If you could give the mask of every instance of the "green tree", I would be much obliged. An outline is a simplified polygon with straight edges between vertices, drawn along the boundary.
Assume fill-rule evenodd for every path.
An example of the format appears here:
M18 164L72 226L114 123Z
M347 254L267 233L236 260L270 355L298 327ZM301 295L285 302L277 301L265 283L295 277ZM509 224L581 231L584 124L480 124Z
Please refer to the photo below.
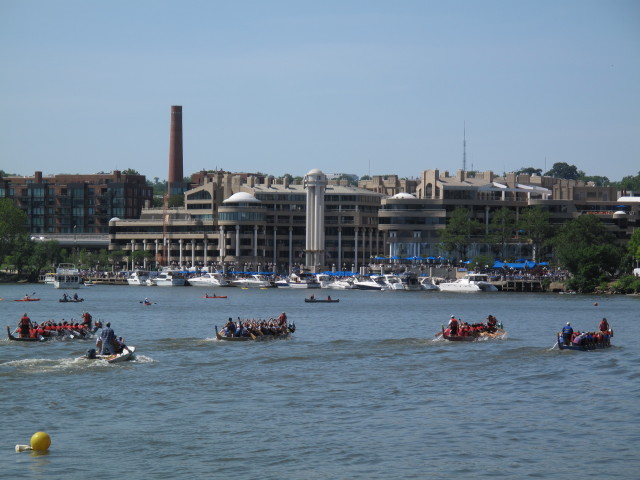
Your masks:
M638 175L634 176L626 176L618 183L618 187L622 190L624 190L636 192L640 192L640 172L639 170Z
M516 222L515 213L510 209L506 207L502 207L491 215L489 226L488 242L493 246L495 252L499 254L500 259L506 259L506 246L509 240L514 236L516 229Z
M585 175L583 171L579 171L580 174L578 180L581 180L585 182L593 182L597 186L601 187L605 186L609 186L611 183L608 177L604 176L589 176Z
M121 172L122 174L133 175L140 175L140 173L136 170L131 168L127 168L129 169L126 169Z
M523 174L534 175L542 176L542 169L538 168L529 167L525 168L521 168L518 172L515 173L519 174Z
M556 255L561 265L565 267L573 276L569 281L569 286L581 292L591 292L599 285L608 280L608 277L614 274L620 265L623 252L622 248L614 243L614 238L605 228L598 218L592 215L583 215L565 224L560 230L553 241L555 248Z
M631 260L636 267L640 264L640 229L636 228L633 233L627 245L628 254Z
M533 259L534 263L539 261L540 253L542 246L552 237L553 228L550 222L550 213L538 206L527 208L521 211L518 224L521 236L531 242Z
M467 259L468 248L472 241L472 237L478 235L482 230L482 224L477 220L472 218L470 209L462 207L458 207L452 212L445 229L440 231L440 237L443 247L446 252L457 254L461 259Z
M551 176L557 178L572 180L578 180L579 174L576 165L569 165L565 162L559 162L554 164L550 170L544 174L547 176Z
M19 208L15 206L11 199L4 198L0 200L0 262L1 264L5 256L10 254L16 246L19 241L24 241L24 237L27 233L27 216L25 212Z

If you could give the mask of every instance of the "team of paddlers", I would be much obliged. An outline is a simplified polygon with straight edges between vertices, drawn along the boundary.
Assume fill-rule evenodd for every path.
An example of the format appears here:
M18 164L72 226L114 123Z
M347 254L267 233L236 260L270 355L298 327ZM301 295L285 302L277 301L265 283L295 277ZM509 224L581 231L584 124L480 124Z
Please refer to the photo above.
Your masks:
M581 345L585 346L600 345L609 345L613 332L610 327L606 318L603 318L600 323L598 331L592 332L584 332L574 331L569 321L562 329L562 341L564 345Z
M455 318L455 315L451 315L448 325L444 332L445 336L478 336L484 333L493 333L497 332L498 328L501 328L495 316L489 315L486 320L486 323L482 322L474 323L471 324Z
M223 337L243 337L272 335L275 336L288 334L290 330L287 324L287 317L284 311L282 314L276 318L271 317L267 320L263 319L242 319L238 318L235 323L230 317L220 333Z
M87 311L82 314L82 323L72 321L70 322L64 320L60 321L48 320L41 323L32 322L26 312L20 319L18 324L19 338L40 338L57 337L82 335L83 336L89 336L94 332L92 317ZM100 323L96 321L96 328L100 328Z

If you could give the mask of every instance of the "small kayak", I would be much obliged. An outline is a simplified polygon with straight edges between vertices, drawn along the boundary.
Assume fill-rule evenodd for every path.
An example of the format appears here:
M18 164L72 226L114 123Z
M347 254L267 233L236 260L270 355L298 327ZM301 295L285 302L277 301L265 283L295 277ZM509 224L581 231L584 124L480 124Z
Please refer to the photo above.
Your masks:
M35 298L27 297L29 298L17 299L13 300L17 302L35 301L40 301L40 298Z
M228 296L224 296L212 295L214 296L205 295L200 298L217 299L226 299L227 297Z

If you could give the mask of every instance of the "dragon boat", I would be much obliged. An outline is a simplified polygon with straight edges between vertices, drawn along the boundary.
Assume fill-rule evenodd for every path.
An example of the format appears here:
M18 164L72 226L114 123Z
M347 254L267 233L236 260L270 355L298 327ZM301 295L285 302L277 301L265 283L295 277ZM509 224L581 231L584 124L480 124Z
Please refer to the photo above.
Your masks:
M219 330L217 326L215 326L215 331L217 340L228 341L257 341L273 339L280 339L289 337L296 330L295 323L290 323L287 327L286 333L265 333L260 330L256 331L256 333L249 331L247 336L234 336L226 335L224 328Z
M436 333L435 338L442 338L449 341L464 341L469 342L487 339L499 339L506 336L507 332L501 328L496 328L493 332L485 331L475 331L469 332L465 335L450 335L449 329L445 329L443 325L441 332Z
M559 332L557 334L557 343L559 350L570 350L585 351L603 349L611 347L611 339L613 336L613 330L607 330L602 332L584 332L574 335L568 344L564 343L563 333Z
M9 341L30 342L42 342L50 340L64 340L87 339L92 338L94 333L100 327L95 327L90 330L83 328L79 330L72 329L52 330L47 330L42 334L26 337L15 336L11 331L11 327L7 325L7 332Z

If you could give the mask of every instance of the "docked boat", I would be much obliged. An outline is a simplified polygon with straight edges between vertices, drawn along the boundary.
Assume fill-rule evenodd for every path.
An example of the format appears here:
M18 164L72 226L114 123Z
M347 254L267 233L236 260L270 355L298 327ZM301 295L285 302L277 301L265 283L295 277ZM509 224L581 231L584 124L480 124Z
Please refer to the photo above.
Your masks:
M379 276L366 277L360 276L356 276L353 280L353 284L357 289L366 290L382 290L387 288L386 284L383 279Z
M98 327L96 327L91 330L81 329L83 330L68 330L64 329L59 331L55 330L45 331L43 334L26 337L14 336L11 331L11 327L7 326L8 339L11 341L28 342L42 342L50 340L65 340L88 339L92 338Z
M55 273L51 272L47 273L44 273L46 274L40 276L39 281L46 284L50 284L53 285L55 281Z
M422 290L431 291L438 291L440 290L438 286L436 285L431 277L420 277L418 281L419 281Z
M611 347L611 339L613 336L613 330L608 330L604 332L583 332L574 336L571 341L567 344L564 343L562 332L557 333L557 342L559 350L574 350L583 351L603 349Z
M322 286L314 274L306 272L300 272L298 273L292 273L289 277L289 288L319 288Z
M83 286L84 282L78 269L73 264L63 263L58 265L55 275L54 284L55 288L60 289L77 289Z
M397 290L405 290L405 287L399 275L391 274L384 274L384 275L372 277L372 279L378 279L386 285L386 289L394 291Z
M316 274L316 279L319 283L320 284L320 288L329 288L330 284L333 283L334 279L333 277L327 274L321 273L320 274Z
M186 283L186 279L183 274L170 269L165 268L154 278L150 277L147 281L147 285L154 286L184 286Z
M399 275L399 277L402 283L404 290L409 291L418 291L422 290L422 286L419 281L417 275L408 272L403 274Z
M216 272L214 273L210 273L206 272L199 276L190 278L188 280L189 285L194 286L217 287L223 287L230 286L230 283L224 278L222 274Z
M253 274L246 277L242 277L232 280L231 284L238 287L245 288L269 288L274 286L271 281L265 276L261 274Z
M325 298L327 299L321 299L313 297L309 298L304 298L305 303L337 303L341 300L339 299L333 299L330 297Z
M489 280L488 275L484 274L470 273L453 282L448 282L440 283L439 286L440 291L447 292L463 292L467 293L472 292L493 292L498 291L497 287L490 283Z
M109 363L118 363L134 359L136 346L126 346L121 353L109 355L103 355L97 354L95 349L89 349L85 355L81 357L78 357L78 360L100 360L105 361Z
M261 340L280 339L289 337L296 330L295 323L288 324L286 333L272 334L265 334L259 331L258 333L248 332L248 336L234 336L226 335L224 328L220 330L215 325L215 332L217 340L228 341L254 341Z
M147 282L149 278L149 272L144 270L135 270L127 279L128 285L137 286L143 286L147 285Z
M346 278L344 279L336 280L328 284L326 288L332 289L343 290L350 289L354 289L358 288L354 285L354 281L350 278Z

